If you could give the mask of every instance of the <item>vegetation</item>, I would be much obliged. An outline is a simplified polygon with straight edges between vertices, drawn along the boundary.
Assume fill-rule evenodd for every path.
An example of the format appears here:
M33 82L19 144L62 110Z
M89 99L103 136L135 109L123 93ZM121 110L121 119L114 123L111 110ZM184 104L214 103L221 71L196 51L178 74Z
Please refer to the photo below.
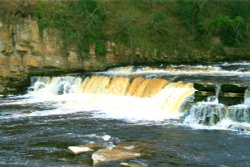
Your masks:
M59 29L63 32L66 44L76 44L81 52L87 52L90 44L96 44L97 54L101 56L105 53L104 47L107 40L113 41L118 44L122 44L133 49L140 48L150 50L157 50L158 53L164 53L174 49L181 50L189 50L193 48L206 49L214 45L218 45L232 47L243 47L249 45L250 5L250 1L238 0L224 0L220 1L214 0L126 0L122 1L102 0L28 0L12 0L14 1L0 0L6 3L1 3L0 8L4 15L9 14L13 18L30 16L39 20L40 29L53 28ZM219 43L213 44L213 38L219 39Z

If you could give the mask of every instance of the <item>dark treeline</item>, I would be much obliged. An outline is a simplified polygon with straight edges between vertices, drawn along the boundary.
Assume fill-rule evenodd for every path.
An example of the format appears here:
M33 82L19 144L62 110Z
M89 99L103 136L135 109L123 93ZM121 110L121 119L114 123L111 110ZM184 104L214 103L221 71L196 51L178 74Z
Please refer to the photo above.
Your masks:
M250 34L249 30L250 20L250 1L244 0L122 0L62 0L1 0L0 9L2 19L13 21L20 18L31 17L38 20L40 29L51 28L62 30L66 44L77 44L78 48L81 52L87 52L89 45L95 43L98 55L104 55L104 50L105 40L113 41L118 44L123 44L131 48L155 49L159 52L163 52L174 48L183 51L198 48L206 49L212 46L216 51L220 51L224 47L245 47L249 45L249 38Z

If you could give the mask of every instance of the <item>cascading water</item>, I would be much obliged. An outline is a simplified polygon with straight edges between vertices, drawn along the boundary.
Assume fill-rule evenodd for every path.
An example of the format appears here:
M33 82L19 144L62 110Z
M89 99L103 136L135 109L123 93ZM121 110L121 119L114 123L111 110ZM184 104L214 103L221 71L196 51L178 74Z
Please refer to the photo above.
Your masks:
M69 76L61 77L32 77L32 85L29 89L29 94L35 96L45 96L50 99L58 98L64 101L63 107L71 110L74 112L85 110L90 111L103 111L108 117L135 120L162 120L172 118L178 118L183 115L185 118L183 122L186 125L193 125L197 124L209 126L213 126L225 119L229 119L240 122L248 122L249 117L247 104L249 101L248 95L250 91L246 90L245 93L244 104L229 106L219 103L219 98L221 90L221 84L216 84L214 88L214 95L207 97L207 101L202 101L195 103L192 102L194 98L191 98L195 91L192 83L185 83L177 80L173 82L172 78L166 79L154 77L154 78L148 77L144 75L135 77L133 73L142 72L146 73L149 72L151 76L152 71L162 71L162 69L157 70L157 68L138 68L130 66L128 67L118 68L112 69L105 73L86 77ZM190 67L184 71L190 73L203 71L208 72L221 71L221 69L217 67L210 67L198 66L194 68ZM168 71L175 71L177 70L169 70L175 67L174 66L164 68ZM186 67L181 65L178 71ZM58 112L53 113L58 115ZM63 95L59 97L58 95Z
M37 96L45 96L49 99L49 96L62 95L60 98L64 98L65 102L64 107L70 107L71 109L80 110L103 111L111 117L117 117L126 119L145 120L162 120L170 118L177 118L181 115L180 110L187 98L193 94L195 90L191 83L177 82L170 82L164 79L156 78L147 78L137 77L133 78L127 77L91 76L86 78L72 77L54 77L50 78L46 77L38 77L33 79L34 83L30 88L30 94ZM72 96L76 97L73 100Z
M184 124L201 124L210 126L213 125L217 124L220 121L225 118L226 112L225 106L222 104L220 104L218 99L220 90L220 85L216 85L215 94L215 96L211 96L207 97L207 101L205 102L199 102L195 104L191 107L190 112L186 117L184 121Z
M250 106L250 89L248 89L250 88L246 89L244 97L244 104L248 106Z
M82 80L80 77L75 77L67 76L65 77L35 77L31 79L32 83L32 85L29 89L29 92L32 93L40 93L55 94L59 95L62 94L75 93L79 91L80 89L80 84Z
M244 102L245 103L232 106L229 106L228 109L228 118L234 121L239 122L245 122L250 123L250 105L249 101L250 103L249 89L246 89L244 98Z
M207 97L207 101L198 102L192 105L192 106L189 112L186 116L183 123L186 125L189 125L195 127L202 127L199 125L211 126L219 128L226 128L239 130L244 131L249 131L250 124L250 115L249 94L249 89L246 89L245 93L244 94L244 103L230 106L227 106L219 102L218 98L221 90L220 85L216 85L216 89L215 96L211 96Z

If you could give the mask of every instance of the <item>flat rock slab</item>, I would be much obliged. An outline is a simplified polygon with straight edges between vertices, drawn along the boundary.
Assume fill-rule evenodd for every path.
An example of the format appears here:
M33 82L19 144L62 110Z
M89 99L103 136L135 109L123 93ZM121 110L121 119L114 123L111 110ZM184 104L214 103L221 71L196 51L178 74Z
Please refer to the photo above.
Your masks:
M77 154L88 152L90 152L94 151L92 148L84 146L69 146L68 148L72 153Z
M134 158L139 157L142 155L139 153L134 152L124 149L116 148L111 150L105 149L101 149L93 153L92 156L93 163L94 165L105 162L121 160Z
M90 144L75 146L69 146L68 148L72 153L77 154L88 152L94 152L92 151L96 150L101 147L100 144L90 143Z

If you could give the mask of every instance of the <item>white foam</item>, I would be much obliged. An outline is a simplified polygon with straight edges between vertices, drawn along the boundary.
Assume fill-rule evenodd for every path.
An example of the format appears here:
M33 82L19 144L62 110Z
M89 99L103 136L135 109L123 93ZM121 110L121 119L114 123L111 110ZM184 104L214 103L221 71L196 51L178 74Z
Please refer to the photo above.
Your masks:
M242 61L244 62L226 62L221 65L227 66L236 65L249 66L250 66L250 62Z
M111 136L109 135L106 135L102 136L102 139L105 141L107 141L111 139Z
M239 70L241 69L235 71L222 69L220 64L214 65L192 65L194 66L188 65L171 65L166 68L165 69L161 67L157 68L151 68L146 66L142 67L129 67L131 66L125 67L121 67L110 69L107 71L101 73L112 74L114 75L119 74L123 74L127 75L134 74L160 74L177 75L181 75L185 74L194 75L200 74L205 75L215 75L230 76L234 76L238 75L243 76L249 76L250 72L249 71L243 72ZM221 65L224 66L235 66L233 65L250 66L250 62L236 62L234 63L225 63Z
M117 119L134 120L160 120L172 118L178 118L180 115L180 113L172 113L162 106L162 101L157 101L160 99L154 98L156 99L148 98L140 98L124 96L102 95L83 94L78 96L75 100L66 100L62 107L72 111L72 110L77 111L100 111L93 113L96 117L111 118Z
M250 123L244 122L236 122L226 118L224 119L216 124L217 125L208 126L201 124L196 123L188 124L182 124L185 126L192 127L190 128L195 129L199 130L201 129L212 130L225 130L240 131L245 134L250 134Z
M39 94L36 96L30 96L29 98L13 102L12 104L34 104L40 102L46 103L47 101L49 107L56 108L51 110L39 111L35 111L31 113L22 114L23 117L32 116L41 116L58 115L74 113L79 112L84 112L88 111L92 113L94 117L103 118L122 119L130 121L144 120L155 121L159 121L172 118L179 118L182 114L178 112L167 111L164 105L164 101L159 100L159 98L141 98L125 96L101 95L85 94L69 94L59 95L43 94Z

